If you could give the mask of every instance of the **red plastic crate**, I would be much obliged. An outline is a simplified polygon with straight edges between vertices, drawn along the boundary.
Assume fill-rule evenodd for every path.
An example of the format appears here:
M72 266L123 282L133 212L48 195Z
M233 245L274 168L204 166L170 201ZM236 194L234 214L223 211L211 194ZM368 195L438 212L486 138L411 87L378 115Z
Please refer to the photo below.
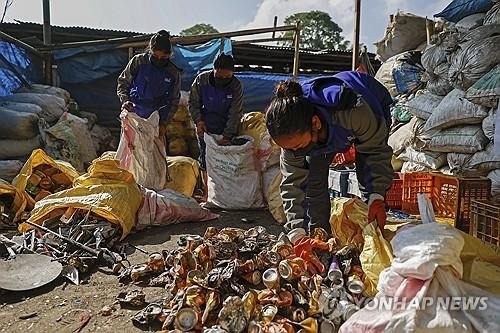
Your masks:
M403 183L402 174L398 173L395 173L394 178L392 184L390 188L386 194L386 206L392 209L401 209L402 207L402 199Z
M488 200L490 195L491 181L485 177L456 177L433 173L407 173L403 174L403 183L402 210L408 214L419 215L417 193L425 193L430 199L434 209L435 215L438 220L444 220L461 230L468 233L470 225L470 210L472 200Z
M470 234L482 240L487 243L500 247L500 205L487 202L472 200L471 205L471 221Z

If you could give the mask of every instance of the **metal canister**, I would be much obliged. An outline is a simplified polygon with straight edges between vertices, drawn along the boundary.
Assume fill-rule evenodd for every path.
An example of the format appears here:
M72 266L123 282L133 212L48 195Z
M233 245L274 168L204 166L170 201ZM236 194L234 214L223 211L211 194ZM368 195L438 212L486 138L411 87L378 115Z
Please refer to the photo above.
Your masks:
M328 271L327 276L330 281L334 282L340 279L342 279L343 276L342 271L339 264L337 256L333 255Z
M252 284L255 286L259 285L262 280L262 273L261 275L260 271L254 271L245 274L241 276L244 280L251 284Z
M280 284L280 276L276 268L270 268L266 270L262 276L262 279L264 284L267 288L271 290L275 290L279 288Z
M286 259L281 261L278 267L278 270L281 277L287 280L293 280L303 275L307 270L307 263L302 258L299 257L291 259Z
M177 313L175 319L175 328L182 331L182 332L186 332L192 330L196 325L198 321L198 314L194 309L190 308L181 308Z
M340 311L343 320L346 321L355 313L360 309L354 304L346 300L340 300L338 304L338 308Z
M149 256L147 264L150 269L154 272L161 272L165 270L165 263L162 254L157 252L158 253L151 253Z
M304 320L307 316L307 315L306 311L302 308L298 308L294 310L292 314L292 320L296 322L300 322Z
M357 294L356 295L360 294L364 291L365 287L364 284L359 276L355 274L354 274L348 277L347 285L347 289L353 294Z
M278 307L272 304L268 304L263 307L261 311L261 320L266 323L272 322L278 312Z

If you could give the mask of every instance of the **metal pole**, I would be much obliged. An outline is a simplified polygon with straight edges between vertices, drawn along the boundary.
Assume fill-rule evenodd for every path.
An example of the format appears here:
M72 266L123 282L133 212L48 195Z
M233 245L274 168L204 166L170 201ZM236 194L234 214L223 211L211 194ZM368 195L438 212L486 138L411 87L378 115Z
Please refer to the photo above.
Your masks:
M50 14L50 0L43 0L43 41L45 45L47 45L52 44L51 35Z
M426 31L427 45L430 45L430 43L432 32L432 27L430 23L433 21L429 20L428 19L426 15Z
M359 46L360 34L360 20L361 4L361 0L354 0L355 2L355 14L354 35L353 51L352 58L352 69L353 71L357 69L359 65L359 56L360 50Z
M293 78L297 80L299 69L299 64L300 38L300 31L301 27L300 26L300 22L297 22L296 25L295 35L294 52L293 73Z
M42 57L43 57L43 55L40 51L33 47L9 35L1 31L0 32L0 38L5 40L9 42L24 48L29 52L37 56Z

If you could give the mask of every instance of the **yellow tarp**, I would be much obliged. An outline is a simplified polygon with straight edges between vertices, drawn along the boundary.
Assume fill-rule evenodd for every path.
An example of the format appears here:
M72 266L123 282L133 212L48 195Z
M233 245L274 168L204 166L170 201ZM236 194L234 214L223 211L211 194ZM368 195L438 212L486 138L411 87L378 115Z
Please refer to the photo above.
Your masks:
M125 170L119 168L119 162L115 160L96 159L89 168L88 173L74 180L73 188L53 194L37 202L33 210L29 219L30 222L41 224L48 217L61 214L66 208L71 207L82 209L87 209L91 206L94 213L99 215L110 222L121 226L123 231L122 239L127 235L135 224L137 211L141 205L142 197L141 191L135 182L132 174ZM18 231L22 232L30 229L30 226L26 224L21 224Z
M32 174L34 169L40 165L46 164L58 169L67 176L72 181L79 176L79 174L74 167L73 167L68 163L63 161L55 160L48 156L44 151L40 149L35 149L32 153L30 157L26 162L18 175L14 179L12 182L13 185L22 192L25 197L27 201L27 206L31 209L35 205L35 201L30 195L25 192L26 185L28 180Z
M243 115L241 119L240 127L239 131L239 135L246 135L251 136L254 140L254 146L259 148L260 144L261 137L267 130L265 123L264 114L260 112L251 112Z
M27 203L26 199L22 192L18 189L12 185L0 178L0 195L5 195L3 194L9 195L13 197L12 211L14 214L13 218L13 222L17 222L20 218L26 207Z
M332 210L330 222L333 235L343 244L355 244L361 250L360 259L361 265L365 274L363 280L365 287L363 294L368 297L375 296L380 273L386 268L390 266L393 258L392 249L388 241L384 239L381 232L374 222L368 224L368 206L359 199L341 198L336 198L332 200Z
M183 156L175 156L173 157L167 157L168 172L171 180L166 182L165 187L166 188L182 193L187 196L192 196L194 192L198 180L199 174L199 165L197 161L189 157Z

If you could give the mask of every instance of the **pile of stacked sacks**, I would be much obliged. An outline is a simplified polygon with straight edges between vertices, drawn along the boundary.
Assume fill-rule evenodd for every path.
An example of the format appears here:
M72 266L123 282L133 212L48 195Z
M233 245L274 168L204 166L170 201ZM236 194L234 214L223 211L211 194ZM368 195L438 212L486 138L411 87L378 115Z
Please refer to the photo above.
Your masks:
M183 331L230 332L333 332L364 304L364 273L360 265L358 250L352 246L341 246L322 229L316 229L312 238L308 237L303 229L294 229L288 235L282 234L278 237L268 233L264 227L259 226L248 230L232 228L216 229L210 226L203 237L194 235L180 240L178 249L150 255L146 263L133 266L121 275L120 282L165 287L165 293L160 300L152 302L133 317L134 324L147 326L162 325L164 330L175 329Z
M198 158L199 150L196 138L196 134L195 127L188 110L189 92L181 91L181 97L179 103L178 108L167 126L167 154L170 156L189 156L193 158Z
M500 159L495 157L493 144L495 128L495 121L500 93L500 54L497 49L500 42L500 1L475 1L473 6L460 5L463 1L455 0L442 13L434 15L440 17L439 27L431 37L431 44L426 47L421 56L420 62L416 66L419 70L412 80L410 75L403 76L414 83L408 85L416 88L409 93L399 88L402 77L397 69L392 69L392 77L384 82L383 78L387 78L383 64L377 75L391 92L397 101L392 110L394 122L389 141L394 153L393 165L397 171L407 172L435 170L454 175L479 175L488 176L492 181L492 196L500 195ZM419 30L426 29L423 24Z
M36 149L43 148L53 158L69 162L78 170L83 171L86 165L96 158L98 153L111 148L112 136L110 131L96 124L98 118L95 114L81 111L66 90L60 88L38 84L33 84L29 87L21 88L13 94L0 97L0 111L3 116L0 128L0 178L9 181L18 173L27 157Z

